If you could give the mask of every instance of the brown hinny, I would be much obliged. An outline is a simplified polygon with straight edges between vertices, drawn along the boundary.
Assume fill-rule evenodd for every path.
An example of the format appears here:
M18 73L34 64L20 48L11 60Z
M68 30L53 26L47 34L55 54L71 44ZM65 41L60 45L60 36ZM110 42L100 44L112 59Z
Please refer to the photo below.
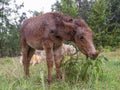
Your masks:
M53 61L55 62L56 70L56 74L58 79L60 79L62 78L61 69L60 71L61 58L60 54L55 54L55 53L57 49L61 49L62 44L63 44L63 41L71 41L75 43L83 54L84 54L88 57L95 59L98 55L96 52L96 50L93 43L93 32L85 22L84 20L80 18L78 19L73 19L70 17L61 13L55 12L51 12L53 13L48 13L38 16L28 19L26 19L21 27L20 33L20 37L21 49L23 57L23 61L25 76L29 76L29 67L31 58L35 51L35 49L41 50L44 49L46 53L46 58L48 70L48 84L50 84L52 80L52 76L51 74L53 66ZM61 53L61 50L60 51L59 53Z

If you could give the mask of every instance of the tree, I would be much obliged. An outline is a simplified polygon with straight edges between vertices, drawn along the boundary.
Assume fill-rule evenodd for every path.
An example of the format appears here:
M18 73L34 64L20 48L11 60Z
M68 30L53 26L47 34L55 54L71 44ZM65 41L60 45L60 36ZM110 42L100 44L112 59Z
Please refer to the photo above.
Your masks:
M108 11L108 2L107 4L106 0L96 0L92 6L92 9L88 17L88 22L92 30L94 30L95 34L96 41L96 45L98 41L100 43L96 46L100 45L105 46L105 45L107 41L105 40L109 40L107 38L107 33L108 35L107 31L109 23L108 24L107 20L110 15L110 11Z
M22 3L19 7L14 1L14 4L16 8L13 8L15 9L9 7L10 3L10 0L1 0L0 3L2 7L0 9L0 56L7 56L5 55L9 56L13 56L17 54L18 54L20 48L19 45L19 31L17 26L19 26L21 22L20 21L18 25L18 20L17 22L16 20L17 23L13 22L15 21L13 20L10 18L14 12L15 13L18 14L18 10L22 8L20 7L23 7L23 5Z
M41 15L45 12L42 11L38 12L39 11L35 11L29 10L28 12L33 16L31 17L39 16L37 15Z
M111 6L115 5L113 3L109 3L109 1L103 0L95 0L94 4L92 6L91 11L88 17L88 21L87 19L89 25L95 33L95 42L97 46L103 46L101 47L111 46L113 47L118 45L120 41L120 38L118 34L120 34L120 30L117 28L114 27L119 24L115 23L119 21L113 18L115 18L114 15L117 16L112 10L113 7ZM116 10L118 9L117 7Z
M111 23L115 23L113 26L113 28L118 27L116 28L120 28L120 1L118 0L108 0L108 3L110 3L109 8L110 9L112 14L111 15L109 19L110 24Z
M55 11L61 11L61 3L57 0L56 3L51 6L52 12Z
M3 47L3 43L5 39L5 35L7 32L6 25L8 25L9 24L8 19L5 12L4 13L4 9L6 12L5 6L8 6L9 5L7 0L3 1L4 0L0 0L0 4L2 7L0 9L0 55L1 57L3 53L2 49L3 49L2 45Z
M76 18L74 17L78 16L77 10L78 12L77 8L78 10L77 5L77 4L75 0L61 0L61 2L57 1L53 6L52 4L52 11L60 11L68 15L71 15L69 16Z
M78 8L78 15L82 17L86 22L88 14L90 7L91 9L90 4L91 2L87 0L76 0Z

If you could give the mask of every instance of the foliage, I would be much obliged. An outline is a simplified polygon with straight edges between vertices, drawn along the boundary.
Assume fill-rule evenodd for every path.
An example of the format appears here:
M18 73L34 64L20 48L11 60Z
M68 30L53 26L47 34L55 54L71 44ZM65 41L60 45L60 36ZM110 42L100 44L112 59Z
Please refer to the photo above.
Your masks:
M107 30L109 23L107 23L107 19L110 14L110 11L107 11L108 7L107 8L108 4L106 1L107 0L96 0L92 7L92 9L89 16L88 17L88 22L91 28L95 33L95 43L99 45L96 46L101 45L104 47L106 44L106 42L109 42L106 40L110 40L108 38L108 36ZM97 43L98 42L100 43Z
M110 5L109 4L109 8L111 11L111 15L109 21L111 24L114 23L111 27L112 28L116 28L114 27L120 28L120 17L119 19L120 13L120 4L119 0L108 0L108 2Z
M26 19L22 16L24 15L20 16L19 11L19 9L20 9L24 6L23 4L19 5L18 6L14 0L13 4L15 7L16 8L11 8L10 5L11 1L10 3L10 0L6 0L4 1L0 1L0 3L2 6L2 8L0 10L0 56L13 56L18 55L20 51L19 52L20 47L19 42L19 29L21 22L22 24L23 19ZM14 19L10 16L15 15L16 17Z
M88 17L88 22L91 28L95 33L95 40L96 46L104 46L102 47L109 46L116 46L119 44L116 42L120 42L120 38L118 41L117 38L119 38L118 33L119 33L118 29L114 28L113 30L110 30L111 25L109 19L110 17L111 19L111 9L109 9L110 3L105 0L96 0L96 1L92 7L92 9L89 16Z
M62 67L63 70L65 74L65 79L70 81L71 82L75 83L76 82L81 81L90 82L94 82L98 80L100 76L101 75L103 74L103 70L102 66L105 60L109 60L103 56L99 56L96 60L93 60L89 58L84 58L81 60L74 59L77 57L71 58L69 59L71 60L67 60L63 62Z
M74 82L75 81L71 81L71 78L64 81L62 81L56 80L55 71L54 69L53 72L53 81L50 87L49 85L48 87L46 79L47 75L47 67L46 62L42 62L41 64L33 66L30 66L30 77L29 79L25 79L24 77L23 66L17 61L19 61L19 57L13 58L7 58L9 57L4 58L0 58L0 90L29 90L27 89L32 90L97 90L99 87L99 90L120 90L120 85L119 87L120 79L120 49L117 50L112 52L103 52L101 56L103 55L109 59L109 61L107 61L103 64L101 64L103 72L101 76L100 74L98 81L94 83L95 82L86 81L79 79L81 80ZM101 57L100 61L104 61L103 58L104 57ZM90 72L95 71L90 69L89 69L87 70L91 70ZM86 60L84 57L84 62L85 64ZM76 63L73 67L74 67L78 64ZM74 60L77 57L73 57ZM76 77L78 73L76 73L75 75ZM78 63L81 62L83 61L78 61ZM81 59L81 57L83 56L79 55ZM81 78L80 76L78 79ZM93 63L95 62L93 61L92 61ZM67 72L69 70L68 68ZM87 73L91 74L89 72ZM96 65L91 65L94 66ZM84 67L86 66L81 66ZM71 72L72 74L72 69ZM79 67L81 67L80 65Z
M76 17L77 16L77 12L78 8L77 7L77 2L76 4L75 0L61 0L61 4L58 0L53 6L52 4L52 11L60 11L73 17Z

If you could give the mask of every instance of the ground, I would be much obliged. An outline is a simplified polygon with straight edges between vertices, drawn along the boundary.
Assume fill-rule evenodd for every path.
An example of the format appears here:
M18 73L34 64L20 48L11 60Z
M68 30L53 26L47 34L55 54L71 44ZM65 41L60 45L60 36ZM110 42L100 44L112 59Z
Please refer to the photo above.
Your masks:
M51 85L52 86L48 86L46 82L47 72L46 63L44 62L41 63L43 64L40 64L33 66L30 67L30 75L31 75L29 79L26 79L24 78L23 67L19 62L19 57L9 58L11 57L0 58L0 90L120 90L120 49L118 49L114 51L109 51L101 53L108 58L108 61L104 62L104 64L102 64L103 71L103 75L96 81L96 83L89 85L89 83L87 84L83 81L76 82L72 83L68 80L69 81L60 81L56 80L55 71L54 69L53 71L53 81Z

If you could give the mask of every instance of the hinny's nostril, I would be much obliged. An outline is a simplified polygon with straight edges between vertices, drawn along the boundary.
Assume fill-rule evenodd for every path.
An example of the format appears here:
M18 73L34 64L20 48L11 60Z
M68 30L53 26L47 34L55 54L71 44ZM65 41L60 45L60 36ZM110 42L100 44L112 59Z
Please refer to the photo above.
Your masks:
M96 59L98 55L97 53L89 53L89 57L92 59Z
M96 53L92 54L93 59L96 59L98 55L99 54Z

